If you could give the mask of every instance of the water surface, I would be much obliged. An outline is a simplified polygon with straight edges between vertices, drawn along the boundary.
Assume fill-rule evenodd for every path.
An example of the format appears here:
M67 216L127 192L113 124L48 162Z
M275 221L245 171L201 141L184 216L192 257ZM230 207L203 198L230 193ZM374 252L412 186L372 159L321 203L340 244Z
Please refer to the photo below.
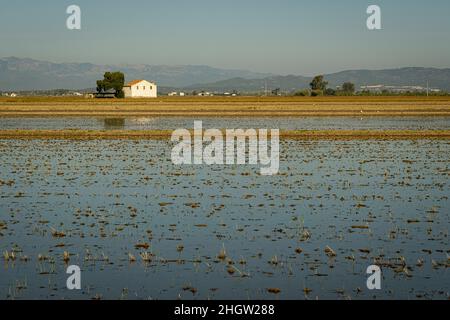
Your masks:
M362 129L373 130L416 130L435 129L450 130L450 118L446 117L303 117L198 117L194 118L184 117L136 117L122 118L62 117L50 117L46 118L36 117L15 118L11 117L0 117L0 129L46 129L50 130L73 129L98 130L112 130L116 129L137 130L192 128L194 120L201 120L205 126L212 128L271 128L285 130L336 130L351 129L358 130Z
M270 177L260 176L258 168L251 166L174 166L170 160L171 145L164 141L33 141L1 140L0 148L0 251L15 251L16 261L1 261L0 298L38 298L215 299L348 299L376 298L401 299L449 299L450 277L448 272L450 204L449 195L450 143L441 141L281 141L280 175ZM69 263L81 265L83 291L66 290L64 250L71 254ZM375 262L383 266L382 291L369 291L366 287L366 268ZM328 245L337 255L330 258L324 250ZM139 256L144 252L151 254L151 260L146 262ZM281 289L278 296L268 292L268 287ZM136 244L148 244L149 248L136 248ZM225 261L218 257L224 249L226 253ZM136 257L136 262L129 262L129 253Z

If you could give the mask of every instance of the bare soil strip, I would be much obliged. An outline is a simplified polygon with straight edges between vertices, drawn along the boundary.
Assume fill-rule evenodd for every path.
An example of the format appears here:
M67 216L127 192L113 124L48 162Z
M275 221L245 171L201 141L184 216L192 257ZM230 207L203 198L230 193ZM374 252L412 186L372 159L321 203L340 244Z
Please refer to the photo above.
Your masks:
M273 117L284 116L441 116L450 116L450 96L448 97L320 97L315 98L305 97L244 97L226 98L222 97L200 98L196 97L178 98L163 97L155 99L114 99L110 100L74 98L24 98L10 99L0 98L0 117L60 117L65 116L70 117L79 116L98 117L171 116L197 117L202 116L269 116Z
M44 112L38 111L16 112L0 112L0 117L67 117L161 117L165 116L176 117L218 117L222 116L243 117L331 117L335 116L340 117L353 117L357 116L372 117L382 116L405 117L421 116L428 117L450 117L450 111L358 111L290 111L286 110L270 111L232 111L226 110L204 111L171 111L152 112L152 111L145 112L127 111L104 112L90 111L80 112L52 111Z
M49 139L72 140L95 140L99 139L116 140L120 139L155 140L169 140L172 134L172 130L113 130L109 131L99 130L0 130L0 139L4 140L19 139ZM295 130L291 131L280 131L280 139L319 140L350 139L361 140L365 139L386 140L414 140L431 139L450 140L450 130L300 130Z

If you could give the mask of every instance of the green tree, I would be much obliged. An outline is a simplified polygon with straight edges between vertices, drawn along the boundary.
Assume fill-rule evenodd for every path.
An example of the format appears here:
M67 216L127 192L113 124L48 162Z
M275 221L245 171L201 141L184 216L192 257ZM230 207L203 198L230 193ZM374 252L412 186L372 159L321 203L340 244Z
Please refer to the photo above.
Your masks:
M316 91L325 91L328 84L328 82L324 81L324 76L322 75L318 75L317 77L316 75L310 84L311 90Z
M335 96L336 94L336 90L335 90L331 88L327 88L325 91L325 95L330 96Z
M303 89L305 90L302 90L294 92L294 96L310 96L311 93L310 92L308 89Z
M124 98L124 94L123 89L125 81L125 77L123 73L121 72L106 72L104 75L104 79L102 80L98 80L97 83L97 92L101 93L107 91L111 89L114 89L116 98Z
M353 83L349 82L345 82L342 86L342 92L346 94L354 94L355 92L355 85Z
M311 92L311 96L313 97L322 96L324 95L324 91L320 90L312 90Z

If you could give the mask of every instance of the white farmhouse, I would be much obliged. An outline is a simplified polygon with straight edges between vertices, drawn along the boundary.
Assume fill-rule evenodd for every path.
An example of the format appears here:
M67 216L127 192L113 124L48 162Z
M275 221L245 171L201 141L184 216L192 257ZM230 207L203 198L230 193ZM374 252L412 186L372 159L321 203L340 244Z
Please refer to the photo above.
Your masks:
M126 98L156 98L157 96L157 86L155 83L144 80L133 80L125 85L123 88L124 93Z

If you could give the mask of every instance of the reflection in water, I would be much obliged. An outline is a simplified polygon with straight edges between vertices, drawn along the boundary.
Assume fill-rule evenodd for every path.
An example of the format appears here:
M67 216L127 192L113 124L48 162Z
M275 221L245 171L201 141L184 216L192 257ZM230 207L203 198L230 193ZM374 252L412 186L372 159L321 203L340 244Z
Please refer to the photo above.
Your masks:
M74 141L68 140L3 140L0 144L0 251L7 259L0 257L0 298L37 299L87 299L91 298L168 299L316 299L448 299L450 280L448 271L450 204L448 194L450 145L445 141L359 141L305 141L285 140L280 142L280 174L275 176L259 176L256 166L174 166L170 159L172 145L164 140L133 140ZM69 253L70 264L82 266L82 286L93 290L64 290L67 279L65 256ZM366 290L367 267L372 264L382 265L382 290ZM279 288L276 296L266 288ZM15 261L6 253L15 252Z
M104 121L104 129L107 130L123 130L125 127L125 119L123 118L105 118Z
M422 130L426 129L439 130L450 130L450 117L367 117L363 118L357 117L234 117L196 117L195 119L203 122L205 128L278 128L282 130L340 130L344 129L365 130ZM31 129L52 130L71 129L92 130L115 129L138 130L167 130L181 128L189 128L193 126L193 118L189 117L136 117L114 118L70 117L47 117L15 118L1 117L0 122L0 129Z
M131 118L130 121L138 125L147 125L152 123L155 122L156 118L141 117L139 118Z

